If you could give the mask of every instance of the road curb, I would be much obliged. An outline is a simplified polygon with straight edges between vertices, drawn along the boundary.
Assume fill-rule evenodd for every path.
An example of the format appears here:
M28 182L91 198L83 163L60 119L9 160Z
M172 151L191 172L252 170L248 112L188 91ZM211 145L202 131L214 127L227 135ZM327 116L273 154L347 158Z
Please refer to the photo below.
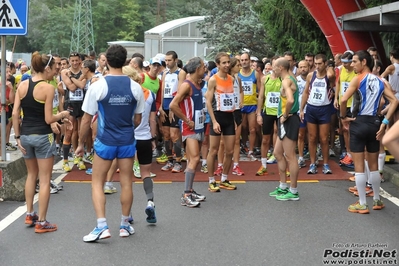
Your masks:
M386 182L387 181L388 181L395 185L399 187L399 165L397 164L385 164L383 172L383 176Z

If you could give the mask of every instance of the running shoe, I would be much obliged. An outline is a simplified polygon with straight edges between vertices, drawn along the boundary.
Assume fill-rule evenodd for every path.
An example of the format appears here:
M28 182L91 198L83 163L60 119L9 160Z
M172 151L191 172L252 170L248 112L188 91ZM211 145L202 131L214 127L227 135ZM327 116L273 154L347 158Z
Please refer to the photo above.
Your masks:
M93 160L94 156L91 154L87 155L86 154L83 158L83 161L87 163L93 164Z
M104 185L104 194L112 194L117 192L117 189L112 185Z
M292 193L292 192L288 190L288 192L284 194L276 195L276 199L280 201L295 201L299 200L299 193Z
M253 161L257 161L257 159L254 155L253 153L248 153L247 158L250 159L248 160L252 162Z
M343 151L339 157L339 159L340 161L344 159L347 155L346 151Z
M289 170L286 170L286 176L289 177L290 177L290 173Z
M206 164L201 166L201 170L199 170L203 173L208 173L208 168Z
M218 166L215 172L214 173L215 176L221 176L223 172L223 166Z
M168 162L168 158L166 154L162 154L160 157L156 158L156 162L159 164L164 164Z
M76 156L75 156L73 160L73 164L76 165L78 165L80 161L80 158Z
M212 182L214 183L209 183L208 191L209 190L211 192L220 192L220 189L216 182Z
M306 163L304 159L298 159L298 164L299 168L303 168L306 167Z
M50 184L52 188L53 187L57 189L58 190L63 190L63 185L57 184L54 180L50 180Z
M332 170L330 168L328 164L324 164L323 167L323 171L322 169L323 174L332 174Z
M54 194L58 193L58 191L57 187L53 187L53 186L50 182L50 194Z
M43 233L52 232L57 230L57 225L55 224L51 224L47 221L46 221L42 224L41 222L37 221L35 225L35 233Z
M157 176L155 173L150 172L150 177L153 178Z
M194 200L198 202L205 201L206 197L204 195L200 194L193 190L191 190L191 195Z
M147 206L145 210L145 212L147 215L146 221L149 223L156 223L157 221L155 213L155 207L153 201L148 201Z
M235 185L231 184L229 180L224 180L226 181L221 182L223 181L220 182L219 187L227 190L235 190L238 188Z
M128 218L128 220L129 224L133 224L134 222L134 220L131 213L130 214Z
M366 187L366 197L372 197L374 196L374 192L373 192L372 188L368 187ZM357 190L352 193L356 196L359 196L359 194Z
M63 165L63 171L68 172L70 172L71 171L71 167L69 166L68 162L64 162Z
M316 174L317 172L317 168L315 164L311 164L308 171L307 170L307 174Z
M266 157L268 159L273 155L273 151L271 150L269 150Z
M6 150L9 151L16 151L17 149L18 148L14 146L10 143L6 143Z
M346 156L342 159L340 161L341 164L346 165L353 164L353 162L352 157L351 159L347 153Z
M122 226L121 224L120 229L120 231L119 236L122 237L127 237L134 234L135 232L134 228L130 225L126 226Z
M198 202L193 199L191 194L183 194L181 198L181 204L182 206L186 206L191 208L200 206L200 202Z
M349 176L349 181L355 182L355 176L351 176L350 178Z
M263 165L261 165L261 166L256 173L256 176L263 176L268 175L268 173L267 168L263 167Z
M110 238L111 236L108 226L103 227L105 228L101 228L95 227L92 232L91 232L87 235L83 237L83 241L86 242L92 242L103 239Z
M182 162L187 162L186 152L185 154L184 150L182 150L182 153L183 155L181 159Z
M274 155L271 155L269 159L267 160L267 164L273 164L277 163L277 161Z
M84 163L81 159L81 157L78 164L79 165L77 165L79 170L86 170L86 167Z
M138 161L134 161L133 169L134 175L136 178L141 178L140 167Z
M275 187L277 188L273 191L269 193L269 196L274 197L288 193L288 188L284 189L279 188L281 187Z
M380 210L384 208L385 207L382 200L378 200L374 199L373 202L373 210Z
M358 201L353 204L352 204L348 207L348 211L354 213L367 214L369 213L369 209L367 204L360 205L359 201Z
M35 226L35 224L38 219L38 214L37 216L36 212L34 212L33 215L27 214L25 220L25 224L29 225L31 227Z
M348 188L349 192L354 193L358 191L357 187L355 186L351 187ZM370 186L366 186L365 191L366 189L366 194L371 193L373 191L371 187Z
M244 175L244 173L240 168L238 164L237 166L233 167L232 174L240 176Z
M334 151L332 151L334 150L330 148L329 151L329 156L331 157L335 157L336 156Z
M174 167L173 163L169 161L167 161L165 165L160 169L163 171L171 171Z
M92 175L92 168L89 168L84 172L88 175Z
M177 161L174 165L173 170L172 168L172 173L179 173L183 171L183 167L182 167L181 163L177 163Z

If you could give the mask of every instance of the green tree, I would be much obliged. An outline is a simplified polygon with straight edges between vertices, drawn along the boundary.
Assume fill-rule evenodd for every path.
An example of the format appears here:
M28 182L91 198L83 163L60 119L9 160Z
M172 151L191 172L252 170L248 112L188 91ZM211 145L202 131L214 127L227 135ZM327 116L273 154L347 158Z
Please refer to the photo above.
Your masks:
M315 21L300 1L286 0L261 0L256 8L260 13L261 20L268 34L268 42L273 48L276 54L280 54L288 50L294 53L297 58L302 58L306 53L310 52L315 54L320 52L325 53L329 56L331 55L330 49L326 40L322 32Z
M207 16L202 24L201 22L199 26L202 33L205 38L205 42L210 46L214 47L214 53L221 51L234 53L238 53L245 49L249 49L254 54L260 56L267 54L270 48L269 44L266 41L266 32L251 1L225 0L208 0L207 6L212 7L224 7L222 8L213 8L205 13Z

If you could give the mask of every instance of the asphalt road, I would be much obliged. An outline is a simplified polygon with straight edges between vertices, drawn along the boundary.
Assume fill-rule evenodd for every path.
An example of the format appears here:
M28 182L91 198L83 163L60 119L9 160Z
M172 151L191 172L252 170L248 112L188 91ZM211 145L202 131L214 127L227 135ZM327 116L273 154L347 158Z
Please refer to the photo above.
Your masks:
M299 183L300 200L296 202L279 202L267 195L275 188L277 182L250 182L239 184L237 191L225 191L212 194L208 192L206 183L198 183L194 185L195 190L207 196L206 202L202 203L200 208L191 209L180 205L180 197L184 187L184 183L154 184L155 200L158 223L154 226L146 223L144 209L147 204L142 184L134 184L135 196L133 210L135 234L127 238L120 238L118 233L120 217L119 193L107 195L107 218L112 237L95 243L84 243L81 238L95 227L96 220L91 201L91 186L86 183L64 183L64 190L51 196L48 220L58 225L58 232L35 235L34 229L24 226L24 214L0 233L0 265L323 265L323 254L330 249L341 252L348 250L361 250L360 245L367 243L380 244L385 251L397 250L399 246L399 207L388 200L384 200L386 207L380 211L371 211L369 215L352 214L347 211L347 206L357 200L347 190L348 186L354 184L348 181L325 181L318 183ZM23 204L14 202L0 202L1 219ZM394 197L399 197L399 189L390 183L385 183L381 186ZM369 205L372 205L372 199L368 198ZM347 248L339 244L353 246Z

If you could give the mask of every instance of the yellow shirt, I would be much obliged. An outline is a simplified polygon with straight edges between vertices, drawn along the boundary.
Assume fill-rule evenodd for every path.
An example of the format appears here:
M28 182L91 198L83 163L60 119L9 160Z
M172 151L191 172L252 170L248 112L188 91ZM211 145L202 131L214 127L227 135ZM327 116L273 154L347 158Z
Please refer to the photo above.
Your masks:
M350 81L356 76L356 74L352 69L352 72L348 72L346 68L344 67L342 67L340 73L340 86L339 99L340 101L342 97L348 88L349 86ZM350 97L347 102L347 106L348 108L352 106L352 101L353 101L352 97Z

